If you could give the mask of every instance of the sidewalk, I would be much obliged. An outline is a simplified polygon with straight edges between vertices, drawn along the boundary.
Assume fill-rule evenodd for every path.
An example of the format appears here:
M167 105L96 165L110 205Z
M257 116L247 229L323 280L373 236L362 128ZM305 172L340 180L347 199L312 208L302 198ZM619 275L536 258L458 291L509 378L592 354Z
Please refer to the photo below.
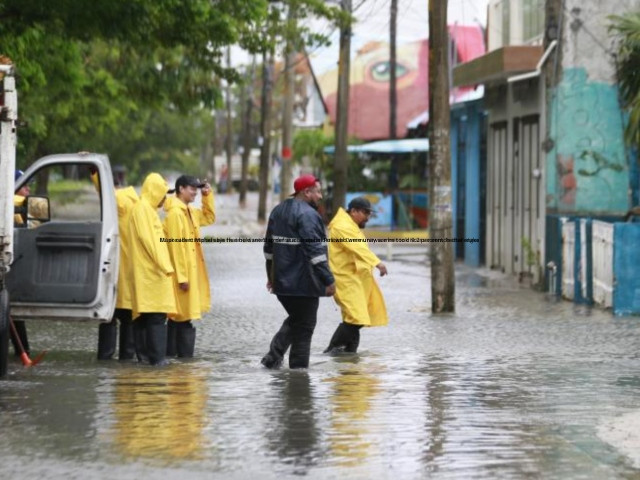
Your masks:
M248 192L246 206L244 209L239 206L239 193L227 194L216 194L215 199L216 220L213 225L201 228L201 235L203 236L238 238L258 238L264 236L266 229L266 221L263 225L257 220L258 204L258 192ZM268 195L266 213L267 217L273 206Z

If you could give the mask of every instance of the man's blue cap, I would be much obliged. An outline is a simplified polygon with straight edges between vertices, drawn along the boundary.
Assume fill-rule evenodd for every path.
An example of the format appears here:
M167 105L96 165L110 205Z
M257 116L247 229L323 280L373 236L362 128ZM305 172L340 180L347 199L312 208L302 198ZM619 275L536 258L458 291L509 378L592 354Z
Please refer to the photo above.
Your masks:
M15 174L15 179L13 180L17 181L24 173L22 170L16 169Z

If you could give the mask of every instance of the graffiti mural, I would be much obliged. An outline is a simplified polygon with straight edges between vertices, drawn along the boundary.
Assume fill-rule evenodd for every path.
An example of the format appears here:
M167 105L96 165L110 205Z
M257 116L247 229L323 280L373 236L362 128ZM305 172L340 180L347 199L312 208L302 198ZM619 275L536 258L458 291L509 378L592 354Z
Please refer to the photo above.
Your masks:
M363 46L351 60L349 103L349 135L364 140L386 139L390 137L389 126L389 84L391 68L389 58L389 44L384 42L370 42ZM406 136L408 122L428 109L428 81L429 43L427 39L398 46L396 66L397 90L397 136L401 138ZM474 26L457 26L449 26L449 31L452 42L453 59L451 67L455 64L465 62L484 54L484 43L481 28ZM337 68L319 76L318 81L329 112L331 122L335 125L337 93L338 73ZM469 90L469 88L457 88L451 91L454 99Z
M548 176L547 191L547 206L560 212L623 213L629 209L629 170L623 138L623 121L618 101L616 86L590 81L584 68L571 68L564 71L563 78L554 95L551 107L550 135L553 139L554 145L547 158L548 171L556 173Z

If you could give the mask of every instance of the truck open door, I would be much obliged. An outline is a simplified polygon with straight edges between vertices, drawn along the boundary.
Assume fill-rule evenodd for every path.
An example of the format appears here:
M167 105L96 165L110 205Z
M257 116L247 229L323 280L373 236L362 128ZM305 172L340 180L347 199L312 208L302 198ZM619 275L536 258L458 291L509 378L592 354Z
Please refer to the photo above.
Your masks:
M7 369L8 346L9 340L9 296L6 286L6 277L13 259L13 199L17 134L17 95L15 85L15 72L12 65L1 64L0 69L0 377L5 376Z
M15 320L30 320L111 321L115 306L119 255L118 220L111 169L107 155L80 153L47 156L34 163L16 182L15 192L27 184L31 190L24 200L15 218L13 263L6 279L11 308L11 317Z

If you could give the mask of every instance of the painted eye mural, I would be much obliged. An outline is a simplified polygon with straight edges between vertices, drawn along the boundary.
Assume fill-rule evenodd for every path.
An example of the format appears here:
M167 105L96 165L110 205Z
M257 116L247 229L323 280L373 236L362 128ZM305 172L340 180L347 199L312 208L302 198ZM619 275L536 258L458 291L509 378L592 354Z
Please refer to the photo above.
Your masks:
M372 80L379 82L389 82L391 75L391 65L390 61L386 60L375 63L375 64L369 68L369 75ZM396 79L399 79L408 73L408 68L401 64L396 61Z
M389 86L390 74L389 45L384 42L369 42L361 47L351 59L350 72L349 115L348 135L365 141L389 138ZM398 45L396 61L397 96L397 136L401 138L407 135L407 123L426 112L428 108L428 78L429 44L428 39ZM482 31L478 26L463 26L458 25L448 27L455 46L457 59L461 62L466 62L484 54L484 43ZM335 126L337 95L337 68L318 76L318 83L328 109L331 121ZM451 93L455 99L465 89L453 89Z

